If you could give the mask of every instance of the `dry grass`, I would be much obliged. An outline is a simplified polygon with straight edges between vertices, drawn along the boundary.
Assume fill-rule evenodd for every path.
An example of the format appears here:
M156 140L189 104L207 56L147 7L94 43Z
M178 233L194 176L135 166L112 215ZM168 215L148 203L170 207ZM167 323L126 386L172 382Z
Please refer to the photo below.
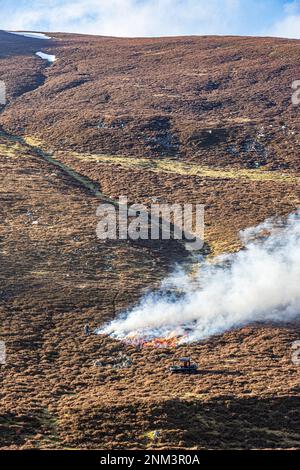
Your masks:
M185 176L196 176L215 179L236 179L240 180L245 179L252 181L268 181L290 183L299 183L300 179L300 175L291 172L273 171L265 171L261 169L227 169L203 166L197 163L187 162L182 162L179 160L165 158L161 159L137 158L128 156L124 157L115 155L104 155L82 154L74 152L68 152L68 155L83 162L94 162L98 164L105 163L103 164L119 165L126 168L135 168L149 170L153 172L159 172L172 173ZM35 137L29 136L24 137L25 142L34 148L47 148L44 142Z
M5 449L120 449L151 448L162 449L299 448L299 370L291 361L291 344L300 337L299 323L288 325L259 324L237 329L199 343L163 350L145 349L141 351L104 336L84 337L83 328L88 320L92 327L98 327L135 304L147 289L155 289L177 262L183 263L191 260L178 242L99 241L96 236L96 210L101 201L127 195L130 201L150 204L157 197L161 203L205 203L206 249L212 255L241 248L238 231L259 223L272 216L286 216L299 206L299 118L290 104L290 83L300 73L299 44L291 40L243 38L192 38L124 39L58 35L59 40L47 44L60 59L52 68L33 56L38 43L0 32L1 79L9 81L9 105L1 114L0 124L17 138L0 135L0 221L1 284L0 301L0 337L7 345L7 364L0 367L0 448ZM169 374L168 368L177 357L187 355L200 365L200 374L179 378ZM130 368L96 367L95 362L117 360L120 351L128 356L133 364ZM158 442L153 442L154 430L159 430ZM261 67L266 57L271 57L268 66Z

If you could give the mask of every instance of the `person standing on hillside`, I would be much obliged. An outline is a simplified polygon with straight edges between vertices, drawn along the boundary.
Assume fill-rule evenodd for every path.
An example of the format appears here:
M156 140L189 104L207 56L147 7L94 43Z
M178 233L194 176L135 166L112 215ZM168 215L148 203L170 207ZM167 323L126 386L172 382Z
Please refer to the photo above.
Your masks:
M84 331L86 336L90 336L91 332L91 329L89 323L86 323L85 328L84 326Z

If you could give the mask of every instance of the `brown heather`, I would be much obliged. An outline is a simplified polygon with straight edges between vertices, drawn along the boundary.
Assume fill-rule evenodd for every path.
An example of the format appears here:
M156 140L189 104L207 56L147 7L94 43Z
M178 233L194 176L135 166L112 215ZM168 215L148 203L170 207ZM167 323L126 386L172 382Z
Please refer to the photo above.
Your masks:
M291 104L291 83L300 77L300 42L292 40L230 37L197 37L150 39L122 39L53 33L50 41L25 38L0 32L0 79L7 82L8 103L0 115L0 200L0 337L7 345L7 364L0 366L0 448L5 449L41 449L234 448L299 448L300 436L299 404L299 368L291 362L291 343L300 339L299 323L287 325L257 324L231 331L196 344L166 350L144 349L140 351L104 336L84 337L83 327L88 320L93 328L100 326L119 312L135 304L146 289L155 288L177 262L187 262L188 254L179 242L151 242L101 241L96 238L96 210L103 196L114 199L124 194L133 202L150 203L155 196L163 202L190 202L206 204L206 252L211 255L240 248L238 231L273 216L289 214L299 206L299 109ZM189 355L200 365L200 374L179 379L166 371L175 357ZM129 368L97 367L95 361L117 361L121 351L134 363ZM51 66L34 55L38 49L56 55L58 60ZM152 442L155 429L160 431L158 442Z

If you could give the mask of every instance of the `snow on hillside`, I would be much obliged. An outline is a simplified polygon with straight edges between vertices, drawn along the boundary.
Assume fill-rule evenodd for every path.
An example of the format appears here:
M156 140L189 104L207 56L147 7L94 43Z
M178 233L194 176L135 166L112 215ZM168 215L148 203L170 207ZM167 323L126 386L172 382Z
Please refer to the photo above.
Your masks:
M24 32L19 32L7 31L9 33L17 35L21 35L22 36L31 38L47 40L52 38L51 37L46 35L43 33Z
M57 56L48 54L38 51L40 52L36 52L36 55L43 59L44 60L46 60L51 63L54 63L56 59L56 57Z

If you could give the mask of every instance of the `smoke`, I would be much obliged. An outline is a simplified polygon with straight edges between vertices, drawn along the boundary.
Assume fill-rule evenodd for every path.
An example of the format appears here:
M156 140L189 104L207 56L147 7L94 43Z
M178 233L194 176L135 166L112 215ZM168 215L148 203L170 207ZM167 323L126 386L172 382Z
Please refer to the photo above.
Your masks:
M248 229L241 233L241 238L246 247L241 252L216 258L213 263L203 262L192 276L178 268L175 273L163 282L159 292L146 295L135 308L122 314L119 318L104 326L98 333L107 334L119 339L125 339L130 337L152 339L156 337L167 337L173 334L182 336L181 342L197 341L222 332L254 322L287 322L296 318L300 312L300 208L297 213L290 216L285 222L281 221L269 220L257 227Z

